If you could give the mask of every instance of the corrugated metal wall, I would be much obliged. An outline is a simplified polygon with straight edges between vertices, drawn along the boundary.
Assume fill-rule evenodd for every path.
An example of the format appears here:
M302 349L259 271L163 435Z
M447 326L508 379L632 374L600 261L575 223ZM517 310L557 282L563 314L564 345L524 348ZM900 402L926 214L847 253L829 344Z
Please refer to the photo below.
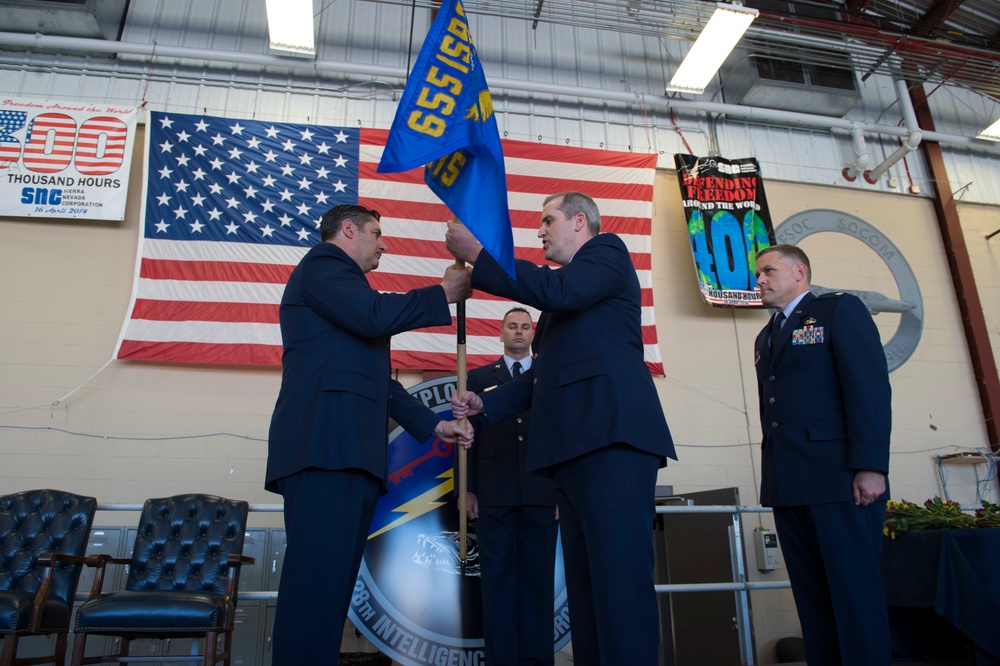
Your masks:
M635 94L633 103L493 88L500 132L509 138L587 147L660 153L660 167L672 169L675 151L707 155L712 149L727 157L758 157L766 178L911 195L913 184L923 197L932 191L926 166L917 151L895 166L875 185L845 181L841 171L855 160L849 132L709 116L705 113L677 112L649 102L663 98L666 81L689 47L676 41L544 23L471 15L470 24L489 79L521 81ZM313 67L312 61L290 56L269 65L171 58L160 55L47 54L0 50L0 91L8 95L74 100L91 99L163 110L295 122L388 128L403 84L402 75L415 55L432 18L430 10L359 0L316 0L319 28L316 62L370 65L379 74L350 74ZM263 0L131 0L122 36L122 42L269 56ZM952 191L963 201L1000 204L1000 146L981 149L945 146ZM1000 114L1000 103L952 86L929 91L938 132L972 137ZM902 123L891 78L875 75L861 84L862 100L846 117L863 125L895 126ZM900 146L898 137L866 135L873 166ZM690 98L724 102L721 93Z

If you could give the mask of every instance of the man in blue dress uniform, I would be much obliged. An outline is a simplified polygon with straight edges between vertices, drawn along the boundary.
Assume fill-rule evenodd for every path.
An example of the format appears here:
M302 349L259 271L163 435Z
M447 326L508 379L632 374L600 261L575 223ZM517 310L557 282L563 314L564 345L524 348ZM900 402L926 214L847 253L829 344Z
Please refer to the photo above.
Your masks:
M886 498L891 424L891 393L886 360L877 329L865 305L852 294L832 293L816 296L810 292L811 268L806 254L794 245L775 245L757 253L756 272L763 303L776 312L755 340L755 364L759 390L762 437L761 505L774 507L774 517L801 624L808 665L887 666L891 663L889 628L879 563Z
M274 666L336 663L346 616L377 502L386 489L388 424L390 416L421 442L433 435L468 446L472 430L442 419L406 391L390 374L390 336L417 328L451 323L449 305L470 296L468 272L450 265L440 283L402 293L381 293L371 287L365 274L375 269L386 250L378 212L355 205L338 205L325 213L320 224L321 242L309 250L291 274L281 300L279 315L283 346L281 386L270 425L265 489L283 495L287 546L276 606L272 659Z
M533 343L532 379L511 382L488 392L453 397L454 416L482 413L489 424L497 422L530 407L532 415L527 470L546 470L555 480L575 664L585 666L655 666L658 658L658 609L653 577L654 558L652 540L656 478L667 457L676 457L660 400L644 358L641 325L641 289L627 246L616 234L600 233L600 215L595 201L581 192L563 192L545 198L538 233L548 260L560 265L555 269L521 260L515 261L516 281L506 274L460 223L450 222L445 244L457 259L474 264L471 286L542 310Z

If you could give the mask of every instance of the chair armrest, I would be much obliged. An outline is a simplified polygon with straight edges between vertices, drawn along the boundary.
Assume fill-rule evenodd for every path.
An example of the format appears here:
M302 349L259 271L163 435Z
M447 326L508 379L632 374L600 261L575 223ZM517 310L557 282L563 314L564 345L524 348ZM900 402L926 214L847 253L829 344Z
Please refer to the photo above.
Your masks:
M54 563L51 558L51 554L44 553L39 556L38 563L41 578L40 583L33 602L32 616L29 625L29 631L33 633L37 633L41 626L43 611L45 603L50 593Z
M87 597L88 600L102 593L106 567L108 563L119 565L128 565L132 561L128 558L118 558L105 554L89 555L85 559L85 565L97 569L91 589Z
M38 561L39 566L51 566L57 563L62 562L70 564L76 564L85 565L87 562L87 558L83 556L78 556L61 553L40 553Z
M227 556L227 565L228 569L226 589L224 599L226 606L226 617L224 620L224 626L231 628L234 620L235 608L234 600L237 592L239 574L243 564L255 564L255 557L232 553Z
M238 566L245 564L255 564L255 559L254 557L241 554L234 554L230 553L227 558L227 563L229 567Z
M44 606L50 595L53 571L57 563L75 564L84 565L86 561L85 557L58 553L40 553L37 563L40 570L40 583L33 602L33 609L29 627L30 632L38 632L41 628Z
M225 597L226 603L231 603L238 584L238 579L241 568L243 564L251 564L255 563L255 558L246 555L232 553L227 556L227 565L228 569L227 578L227 583Z

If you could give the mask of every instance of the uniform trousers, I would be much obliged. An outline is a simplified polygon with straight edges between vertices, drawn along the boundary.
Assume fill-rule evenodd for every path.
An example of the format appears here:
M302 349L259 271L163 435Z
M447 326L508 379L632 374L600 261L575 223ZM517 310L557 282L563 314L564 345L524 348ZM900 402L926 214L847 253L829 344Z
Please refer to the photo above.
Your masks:
M556 466L553 471L560 516L560 530L564 556L574 662L574 666L656 666L658 659L659 619L654 582L654 556L652 538L655 514L655 485L661 458L638 450L626 444L614 444L588 453Z
M337 663L349 605L381 489L379 479L361 470L329 470L310 468L278 480L278 487L284 499L284 514L287 545L279 586L275 615L272 664L276 666L305 666Z
M885 502L874 502L864 507L855 505L853 501L791 507L774 507L774 518L801 625L808 666L888 666L891 662L891 645L887 610L880 568Z
M554 664L554 566L557 532L554 506L481 506L475 523L481 569L481 588L487 661L492 666L541 666Z

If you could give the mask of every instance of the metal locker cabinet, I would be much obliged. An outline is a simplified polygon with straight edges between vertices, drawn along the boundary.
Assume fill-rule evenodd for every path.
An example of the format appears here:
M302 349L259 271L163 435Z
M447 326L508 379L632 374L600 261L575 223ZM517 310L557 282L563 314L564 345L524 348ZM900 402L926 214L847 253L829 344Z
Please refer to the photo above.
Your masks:
M267 554L265 561L265 584L263 589L271 591L277 591L282 568L287 544L286 533L284 529L275 528L270 530L269 534Z
M268 530L263 528L246 529L243 554L255 558L255 563L251 565L242 565L240 572L240 578L238 592L264 590L264 571L271 562L266 558L268 538Z
M261 639L262 631L263 602L257 601L240 602L236 609L236 615L233 632L231 666L259 666L261 662L262 643Z
M262 653L261 666L272 666L273 629L275 616L275 604L269 601L265 607L263 630L263 648Z

